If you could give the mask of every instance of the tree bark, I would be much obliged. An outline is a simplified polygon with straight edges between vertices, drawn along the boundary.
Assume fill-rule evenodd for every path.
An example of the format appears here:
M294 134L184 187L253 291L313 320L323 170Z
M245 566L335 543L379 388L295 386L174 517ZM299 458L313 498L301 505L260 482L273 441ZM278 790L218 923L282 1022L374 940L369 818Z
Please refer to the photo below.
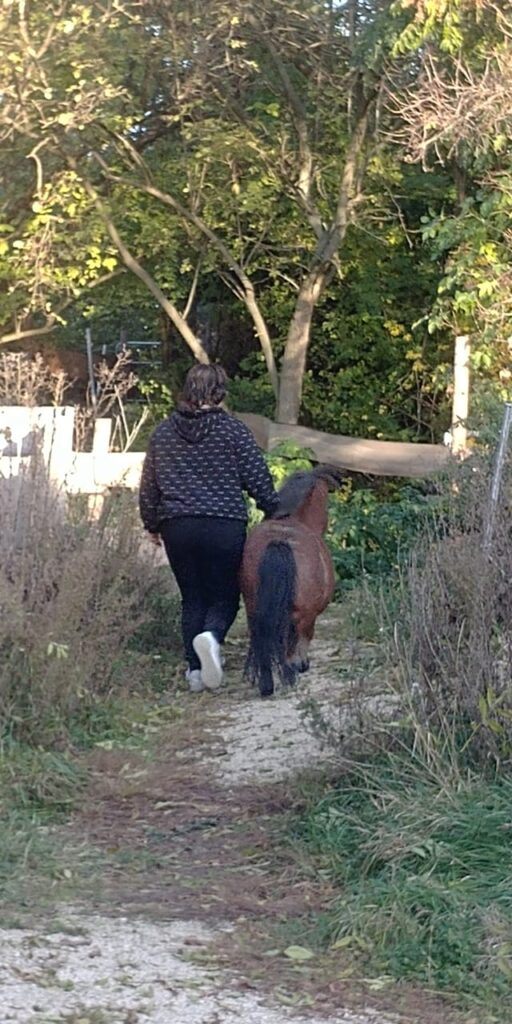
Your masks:
M289 424L297 424L299 416L306 363L312 321L316 305L326 282L328 267L321 270L312 271L302 282L289 329L285 351L281 366L279 398L276 418L278 423Z
M370 110L375 98L373 93L367 100L351 137L340 183L337 207L332 221L319 238L311 269L302 282L289 329L281 368L279 398L277 410L277 423L297 424L301 405L302 390L313 317L316 306L328 282L335 258L344 240L350 220L351 201L360 189L364 170L361 158L367 136Z

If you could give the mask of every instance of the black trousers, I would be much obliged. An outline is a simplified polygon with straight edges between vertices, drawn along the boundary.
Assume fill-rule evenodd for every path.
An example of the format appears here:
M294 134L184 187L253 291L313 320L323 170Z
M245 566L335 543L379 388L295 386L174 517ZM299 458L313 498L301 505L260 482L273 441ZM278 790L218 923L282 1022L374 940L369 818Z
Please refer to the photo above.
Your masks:
M200 663L192 645L193 638L199 633L210 630L221 644L238 613L240 599L239 574L246 534L246 524L240 520L199 516L176 517L162 522L160 532L172 570L175 576L182 598L182 630L185 653L190 669L200 669Z

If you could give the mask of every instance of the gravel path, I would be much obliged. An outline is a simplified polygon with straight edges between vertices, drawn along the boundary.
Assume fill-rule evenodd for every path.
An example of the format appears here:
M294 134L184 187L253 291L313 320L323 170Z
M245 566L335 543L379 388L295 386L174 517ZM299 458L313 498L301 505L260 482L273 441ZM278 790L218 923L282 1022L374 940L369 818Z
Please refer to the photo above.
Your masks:
M222 738L224 756L210 761L221 783L226 786L257 782L277 782L294 776L298 771L328 764L334 761L333 750L324 744L308 725L304 710L307 701L312 699L322 710L322 716L334 724L340 724L342 712L333 698L340 691L340 679L334 668L338 645L319 643L313 646L313 662L311 671L300 679L296 690L277 694L272 701L261 701L257 697L211 712L213 724L212 731Z
M201 1024L391 1024L399 1020L369 1010L361 1014L341 1009L329 1018L279 1005L279 1001L250 990L242 992L218 967L208 966L208 957L200 952L231 928L230 923L212 929L196 921L151 922L139 919L91 915L70 907L59 908L57 925L37 925L30 929L0 930L0 1024ZM334 690L341 684L336 671L336 647L320 640L313 653L314 667L312 678L297 694L286 694L270 702L261 702L254 695L244 700L234 700L227 695L213 702L202 696L212 741L212 753L221 736L222 756L202 757L202 764L209 765L223 785L233 787L238 783L274 781L289 777L299 770L328 760L332 756L306 727L301 709L305 693L319 701L328 715Z
M153 924L133 920L83 916L77 913L68 917L61 930L7 930L1 932L0 1011L2 1024L138 1024L386 1024L382 1018L370 1011L364 1014L341 1012L334 1017L303 1016L278 1005L273 1006L253 993L242 994L225 986L222 975L192 962L216 933L197 922L176 922L169 924Z

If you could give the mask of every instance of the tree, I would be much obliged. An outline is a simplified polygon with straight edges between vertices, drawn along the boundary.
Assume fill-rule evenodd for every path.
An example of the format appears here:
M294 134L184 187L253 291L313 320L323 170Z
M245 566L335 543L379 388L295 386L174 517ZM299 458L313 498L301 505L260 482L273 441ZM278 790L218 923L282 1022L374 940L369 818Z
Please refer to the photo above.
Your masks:
M509 7L489 0L440 0L420 5L398 45L407 50L415 50L418 59L415 80L399 89L394 81L390 93L391 106L400 119L398 138L406 148L409 159L419 161L427 172L440 164L451 174L455 188L454 202L424 218L423 233L434 259L442 261L444 271L438 287L438 295L428 318L431 331L450 327L457 336L472 335L472 369L491 378L503 398L510 398L512 378L510 369L511 321L510 284L512 280L510 216L512 168L507 143L512 126L509 96L512 85L512 15Z
M247 0L163 3L56 0L48 7L13 0L5 9L1 90L5 100L1 117L2 140L32 162L33 174L18 223L7 231L6 245L18 243L20 220L32 245L24 247L25 272L36 265L38 247L46 233L48 250L56 252L55 235L47 232L63 191L70 187L80 207L79 225L67 208L65 231L86 250L101 233L101 263L116 253L117 261L142 281L198 358L207 358L188 320L193 304L184 295L181 311L158 281L135 232L133 212L148 202L167 211L172 231L183 247L185 271L194 298L209 274L216 273L243 303L251 317L277 396L277 417L284 422L297 421L314 311L334 276L343 279L342 249L350 226L364 222L363 184L371 172L370 159L383 74L398 29L384 0L335 5L327 0L264 0L256 9ZM19 330L35 311L55 319L54 296L94 286L100 275L61 280L58 257L52 278L18 312ZM287 284L290 320L284 337L274 338L263 310L266 287L277 277ZM19 272L16 251L11 256L13 274ZM36 222L27 211L37 203ZM282 355L279 375L275 357Z

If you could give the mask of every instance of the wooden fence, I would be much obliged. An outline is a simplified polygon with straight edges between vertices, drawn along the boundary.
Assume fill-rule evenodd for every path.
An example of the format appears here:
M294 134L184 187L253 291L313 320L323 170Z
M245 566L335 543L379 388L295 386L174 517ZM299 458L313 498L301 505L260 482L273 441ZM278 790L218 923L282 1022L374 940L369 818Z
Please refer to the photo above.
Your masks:
M78 452L73 450L74 411L73 407L26 407L0 406L0 479L16 477L31 454L38 449L42 451L50 479L68 494L103 495L108 489L121 487L133 490L138 488L144 452L121 453L109 451L112 426L111 419L97 419L95 427L91 452ZM281 441L292 440L302 447L311 449L318 460L351 470L369 474L411 477L427 477L445 468L449 459L449 450L442 446L368 440L332 435L303 427L275 424L263 417L250 414L240 414L240 418L249 426L261 447L268 451Z

